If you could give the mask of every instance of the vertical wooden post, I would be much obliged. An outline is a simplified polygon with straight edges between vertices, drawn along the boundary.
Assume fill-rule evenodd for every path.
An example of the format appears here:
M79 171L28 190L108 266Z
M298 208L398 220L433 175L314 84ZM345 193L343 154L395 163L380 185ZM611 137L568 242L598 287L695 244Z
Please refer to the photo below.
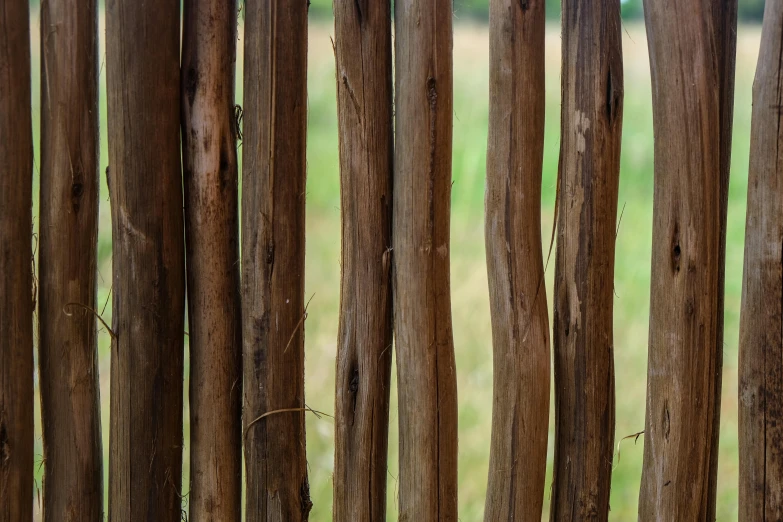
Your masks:
M43 0L41 4L41 42L43 62L41 68L41 152L39 290L40 298L39 329L40 334L39 349L40 384L45 472L43 502L44 520L53 522L69 518L97 522L103 520L103 463L95 316L95 291L99 182L98 69L98 12L95 0Z
M554 484L551 505L551 520L606 520L608 516L615 426L615 404L613 346L613 285L620 150L623 110L623 72L619 0L596 2L563 0L563 9L561 153L558 186L558 240L556 262L554 322L556 426Z
M783 172L780 168L783 157L783 135L780 131L783 117L780 107L783 103L783 85L779 80L783 71L783 1L767 0L765 7L760 50L754 83L744 269L739 351L739 473L739 520L743 522L783 520L783 453L780 446L783 441Z
M644 461L639 503L639 520L714 520L722 357L725 232L731 137L737 0L646 0L645 7L652 79L655 144L655 179L649 355Z
M246 521L307 521L311 507L305 450L304 375L304 302L306 131L307 1L269 0L246 4L245 35L242 236L242 285L244 377L244 428L246 483Z
M115 522L144 520L179 521L181 516L180 499L182 452L183 331L184 309L184 264L179 97L179 0L141 3L134 0L109 0L106 6L109 174L113 232L113 340L112 344L109 497L109 519Z
M399 499L401 520L457 520L457 396L451 313L449 263L453 90L452 43L452 0L396 0L395 5L396 136L393 213L394 304L399 400L400 451Z
M544 495L549 413L550 367L549 321L544 280L541 231L541 195L545 110L545 72L544 67L545 1L537 0L521 3L515 0L491 0L490 5L490 99L485 210L485 231L494 349L494 386L492 435L485 520L540 520Z
M392 354L391 232L393 158L391 8L389 0L336 0L335 5L335 43L340 141L342 235L341 305L336 377L336 404L334 498L333 514L336 521L385 520L386 502L389 390Z
M0 522L28 522L32 520L33 462L33 331L34 289L32 277L32 148L29 4L27 0L5 0L0 13L0 128Z
M181 77L182 137L184 170L190 361L190 518L193 522L241 519L241 412L242 380L237 169L234 87L237 33L237 0L185 0Z

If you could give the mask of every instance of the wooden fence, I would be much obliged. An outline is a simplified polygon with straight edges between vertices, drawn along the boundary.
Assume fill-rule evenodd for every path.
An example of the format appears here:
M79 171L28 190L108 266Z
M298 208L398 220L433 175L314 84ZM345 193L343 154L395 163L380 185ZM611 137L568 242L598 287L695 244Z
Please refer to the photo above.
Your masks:
M111 372L108 520L180 521L183 444L183 333L186 285L190 332L190 521L306 521L311 508L305 447L304 336L307 307L304 294L307 95L307 0L248 1L244 5L244 110L234 100L238 5L235 0L185 0L181 40L179 2L106 1L109 169L113 241L113 306ZM486 520L540 520L544 498L551 359L554 363L555 455L551 520L607 520L614 445L613 287L623 95L620 1L563 0L561 145L556 208L556 269L551 350L542 254L551 244L541 240L541 182L544 136L544 0L490 0L490 96L485 230L494 351L494 397ZM399 520L457 520L457 392L449 281L452 132L452 1L397 0L392 11L390 0L335 0L335 51L341 175L342 279L336 370L334 520L342 521L385 519L392 338L397 359L400 437ZM96 0L42 0L41 8L40 244L37 284L33 278L30 18L28 0L5 0L0 22L0 522L32 520L34 312L39 314L38 343L45 478L42 503L45 521L102 521L104 505L96 333L95 273L98 220L98 8ZM653 87L655 179L647 409L639 520L714 520L723 336L723 294L737 15L737 0L646 0L645 7ZM783 255L782 100L783 0L767 0L754 97L740 350L740 521L780 520L783 515ZM240 139L244 151L240 218L237 149Z

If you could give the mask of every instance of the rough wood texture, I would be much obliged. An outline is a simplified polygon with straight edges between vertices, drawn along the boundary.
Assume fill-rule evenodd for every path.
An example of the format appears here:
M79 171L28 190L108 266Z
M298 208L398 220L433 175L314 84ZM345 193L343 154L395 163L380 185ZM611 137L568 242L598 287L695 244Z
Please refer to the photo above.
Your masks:
M335 456L333 518L341 522L385 520L386 509L387 459L390 380L392 354L391 229L393 159L391 12L389 0L336 0L335 5L335 43L340 141L342 236L341 306L336 375Z
M108 0L106 7L109 173L113 234L113 323L109 473L109 518L112 522L179 521L182 453L183 330L184 310L184 250L180 151L179 0L169 0L153 3L140 3L135 0Z
M592 2L564 0L563 9L561 152L558 185L558 238L556 262L554 321L555 408L556 426L554 477L550 520L608 520L615 424L615 402L613 348L613 287L620 149L623 111L623 72L619 0Z
M237 0L186 0L184 4L184 21L181 78L182 135L184 171L187 276L188 288L190 364L190 520L194 522L237 521L241 520L241 417L242 373L236 132L234 90L237 35Z
M739 520L743 522L770 522L783 520L783 167L783 135L781 131L783 116L779 108L783 103L783 84L780 80L783 75L783 0L767 0L765 9L760 51L754 83L744 269L739 351L739 473Z
M44 464L43 512L45 521L103 521L103 463L95 316L91 311L73 303L95 309L95 291L99 182L98 69L98 14L95 0L43 0L41 4L41 44L42 48L40 206L39 303L39 360Z
M452 41L452 0L397 0L395 4L396 138L393 215L394 306L399 402L400 459L399 492L399 519L409 521L457 520L457 396L450 299L449 252L453 99Z
M535 0L522 4L515 0L491 0L490 5L490 98L485 211L485 231L494 350L494 389L492 436L485 521L509 520L540 521L544 496L550 393L550 357L549 322L544 277L541 231L541 195L545 110L545 72L544 67L545 1Z
M33 150L32 145L29 4L27 0L5 0L0 11L0 522L28 522L32 520L33 464L33 332L34 288L32 278L32 182Z
M736 28L736 0L646 0L645 7L652 79L655 144L655 177L650 326L644 461L639 503L639 520L714 520L722 358L725 233L731 136Z
M242 235L242 291L243 323L245 460L246 476L246 521L293 522L308 519L311 507L305 450L304 373L304 341L305 307L304 298L306 130L307 1L270 0L246 4L245 33Z

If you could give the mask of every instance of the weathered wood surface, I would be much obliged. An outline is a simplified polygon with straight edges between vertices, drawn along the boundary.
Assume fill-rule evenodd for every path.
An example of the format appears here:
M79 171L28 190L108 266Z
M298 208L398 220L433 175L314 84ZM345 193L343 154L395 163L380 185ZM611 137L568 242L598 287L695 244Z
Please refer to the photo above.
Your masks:
M620 149L623 111L623 72L619 0L596 2L564 0L563 9L561 152L560 159L554 318L555 412L556 424L554 478L550 520L606 520L608 516L615 429L615 401L613 347L613 287Z
M39 356L44 468L43 513L45 521L103 521L103 461L95 316L87 307L95 309L99 182L98 45L98 10L96 0L43 0L41 4L41 132L39 266Z
M307 520L311 507L305 450L304 349L305 304L304 300L306 135L307 1L271 0L245 4L244 110L242 219L242 283L244 386L244 429L246 481L246 521L294 521Z
M493 417L488 486L484 517L487 522L502 520L540 520L544 496L550 395L550 353L549 322L543 266L541 228L541 195L545 110L545 1L535 0L522 4L514 0L491 0L490 5L490 42L489 127L485 205L485 231L494 350L494 376Z
M34 423L33 418L33 311L35 307L32 271L32 179L33 157L31 114L30 28L29 4L27 0L5 0L0 11L0 131L0 522L27 522L32 520L33 464Z
M744 269L739 351L739 520L743 522L769 522L783 520L783 167L783 137L781 133L783 96L783 85L780 81L783 70L783 1L767 0L765 8L760 50L754 83Z
M396 127L393 218L394 295L395 339L397 353L400 447L399 520L457 520L457 395L451 312L449 266L451 170L453 106L452 0L398 0L395 4L395 51Z
M731 136L736 35L736 0L647 0L645 6L652 80L655 145L655 168L650 323L644 461L639 503L639 520L715 520L715 509L723 333L723 306L726 217Z
M234 95L237 36L237 0L185 0L181 76L182 154L184 169L185 215L190 361L190 473L189 520L195 522L241 520L241 434L242 354L241 335L236 127Z
M391 231L393 152L391 13L389 0L372 1L336 0L335 5L335 44L340 142L342 239L340 319L336 374L335 454L333 518L337 521L385 521L386 509L387 461L390 379L392 352Z
M113 238L113 324L109 469L109 519L114 522L179 521L181 517L181 497L184 306L185 291L182 177L180 160L179 1L140 3L135 0L108 0L106 7L109 176Z

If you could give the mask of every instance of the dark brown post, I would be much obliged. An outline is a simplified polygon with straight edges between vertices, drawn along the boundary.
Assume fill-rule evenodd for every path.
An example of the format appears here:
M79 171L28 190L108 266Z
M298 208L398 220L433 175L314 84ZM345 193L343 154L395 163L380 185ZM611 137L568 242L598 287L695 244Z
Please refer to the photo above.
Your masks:
M563 0L561 152L558 185L558 238L556 262L554 320L556 427L554 481L551 505L551 520L608 520L615 424L615 404L613 346L613 286L620 149L623 111L623 72L619 0L596 2Z
M453 95L452 44L452 0L396 0L395 7L396 135L393 214L394 303L399 399L400 459L399 494L400 520L457 520L457 395L450 298L450 213Z
M218 520L237 521L241 520L241 412L242 380L237 169L234 87L237 37L237 0L187 0L184 4L184 23L181 77L182 137L184 172L190 363L190 521L197 522Z
M306 132L307 1L269 0L246 3L245 25L244 114L242 220L242 281L244 384L244 427L246 486L246 520L295 522L308 519L311 507L305 450L304 373L304 338L305 306L304 299Z
M644 461L639 503L639 520L714 520L722 359L725 232L731 139L737 0L646 0L645 7L652 79L655 144L655 177L649 354Z
M537 0L521 3L516 0L491 0L490 5L490 101L485 210L485 231L494 352L493 421L485 520L540 520L544 495L549 413L550 371L549 321L544 280L541 231L541 191L544 135L545 101L544 39L545 35L545 1Z
M33 452L34 434L33 411L33 313L35 302L32 274L32 171L33 149L32 144L29 4L27 0L5 0L0 13L0 130L0 522L28 522L32 520L33 494Z
M341 306L336 375L335 458L333 518L339 522L362 520L384 521L386 513L387 460L390 374L392 356L391 229L393 158L391 11L389 0L338 0L334 3L341 174L342 251Z
M95 0L42 0L41 5L41 43L43 59L41 67L41 124L39 304L39 364L45 474L43 501L44 520L53 522L66 519L98 522L103 520L103 463L95 316L95 290L99 184L98 65L98 12Z
M779 0L766 0L760 50L754 83L744 269L739 351L739 521L746 522L783 520L783 378L783 171L779 168L783 159L783 113L779 110L783 101L783 85L779 80L783 72L783 2Z
M180 157L179 2L175 0L141 3L134 0L109 0L106 6L109 174L113 232L113 340L112 344L109 497L109 519L113 522L128 522L142 520L179 521L181 516L182 412L183 369L184 271L183 205Z

